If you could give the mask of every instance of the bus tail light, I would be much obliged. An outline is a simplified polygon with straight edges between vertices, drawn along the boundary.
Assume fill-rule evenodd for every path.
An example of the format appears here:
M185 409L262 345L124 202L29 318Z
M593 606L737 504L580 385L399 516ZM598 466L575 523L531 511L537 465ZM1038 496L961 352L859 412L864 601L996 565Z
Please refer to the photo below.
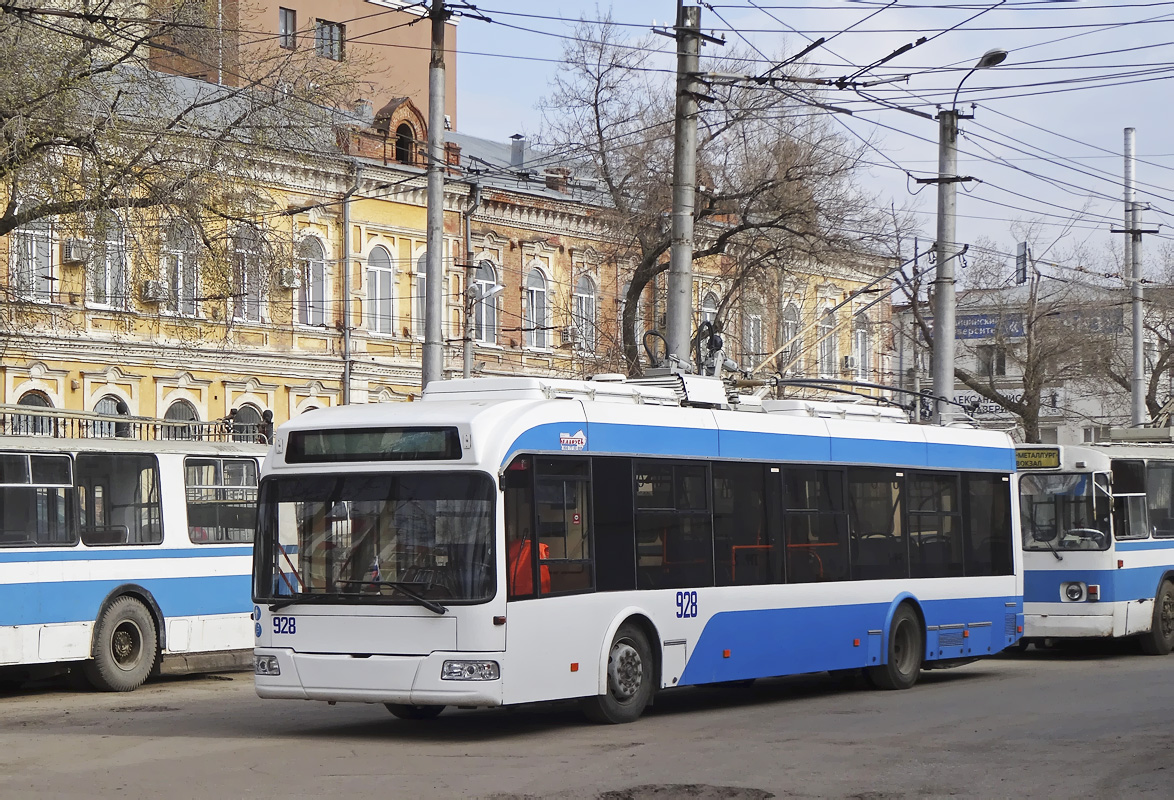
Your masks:
M453 661L444 661L442 667L441 680L471 681L482 681L497 680L501 677L498 663L494 661Z
M1093 584L1089 584L1087 588L1087 596L1090 601L1095 601L1099 600L1100 589L1099 585Z

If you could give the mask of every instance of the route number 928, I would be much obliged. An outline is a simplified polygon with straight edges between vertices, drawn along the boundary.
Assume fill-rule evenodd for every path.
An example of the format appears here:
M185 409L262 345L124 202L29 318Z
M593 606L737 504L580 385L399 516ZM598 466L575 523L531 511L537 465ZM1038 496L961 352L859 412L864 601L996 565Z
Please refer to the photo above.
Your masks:
M697 617L698 611L698 599L696 591L680 591L676 593L676 618L693 618Z
M273 626L273 634L296 634L296 618L292 616L275 616L272 618Z

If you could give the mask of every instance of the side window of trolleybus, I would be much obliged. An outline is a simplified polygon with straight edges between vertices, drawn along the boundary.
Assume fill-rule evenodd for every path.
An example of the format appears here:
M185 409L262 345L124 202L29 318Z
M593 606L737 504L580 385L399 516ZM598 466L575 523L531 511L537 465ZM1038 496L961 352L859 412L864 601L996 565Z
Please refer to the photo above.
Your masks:
M1146 489L1149 518L1149 524L1155 537L1174 537L1174 464L1167 462L1149 462L1147 472Z
M163 537L157 460L151 455L82 453L76 457L75 466L82 542L92 545L159 544Z
M659 462L636 460L634 464L637 588L648 589L702 587L714 585L713 552L714 545L710 513L708 468L706 464Z
M504 474L506 534L507 590L509 599L521 599L538 595L574 593L594 590L591 528L590 463L582 458L518 456Z
M193 458L185 459L185 476L189 538L196 543L251 542L256 521L257 465L255 460L247 458Z
M71 461L68 455L32 455L21 453L0 453L0 511L3 515L3 523L0 527L0 547L74 545L77 540L76 532L70 523L73 494L72 490Z

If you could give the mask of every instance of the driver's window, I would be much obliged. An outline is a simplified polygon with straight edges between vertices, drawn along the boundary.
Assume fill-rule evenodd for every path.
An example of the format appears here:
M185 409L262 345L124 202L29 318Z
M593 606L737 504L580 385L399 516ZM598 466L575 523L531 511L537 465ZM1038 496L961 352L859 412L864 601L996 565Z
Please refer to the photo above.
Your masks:
M1114 511L1113 520L1114 532L1117 539L1144 539L1149 537L1149 530L1145 495L1127 495L1115 497L1114 502Z

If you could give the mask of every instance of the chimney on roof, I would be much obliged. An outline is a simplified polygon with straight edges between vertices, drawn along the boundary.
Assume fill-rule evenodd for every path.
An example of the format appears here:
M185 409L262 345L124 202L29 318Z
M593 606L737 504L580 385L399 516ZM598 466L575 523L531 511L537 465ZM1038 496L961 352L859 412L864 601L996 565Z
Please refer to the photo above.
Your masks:
M511 158L510 163L511 167L518 168L523 167L525 159L526 139L524 135L520 134L515 134L510 137L511 141Z
M353 112L360 122L367 126L371 126L374 121L374 113L373 104L368 100L360 98L354 101L353 108Z

